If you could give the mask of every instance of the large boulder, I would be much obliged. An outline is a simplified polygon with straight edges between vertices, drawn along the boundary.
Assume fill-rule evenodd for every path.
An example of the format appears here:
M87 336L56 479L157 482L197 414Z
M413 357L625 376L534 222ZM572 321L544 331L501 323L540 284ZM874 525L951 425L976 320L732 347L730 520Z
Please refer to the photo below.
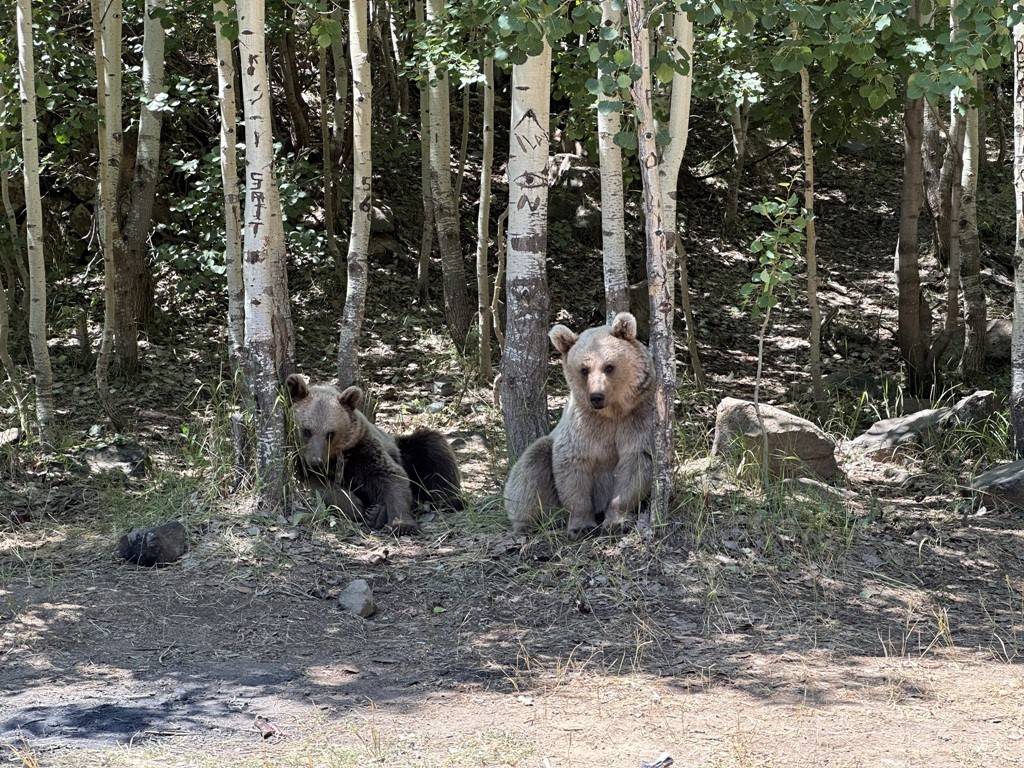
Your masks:
M95 474L120 473L128 477L141 477L146 474L149 462L148 452L138 444L128 440L87 449L84 453L84 458L90 472Z
M1024 461L1015 461L1002 464L976 477L971 483L970 489L987 501L997 506L1009 506L1024 510Z
M770 405L760 404L760 421L754 402L725 397L717 408L715 432L711 455L735 460L746 455L753 456L759 462L763 462L764 434L767 434L767 469L772 475L794 477L811 475L830 480L841 475L835 456L835 443L818 427L807 420Z

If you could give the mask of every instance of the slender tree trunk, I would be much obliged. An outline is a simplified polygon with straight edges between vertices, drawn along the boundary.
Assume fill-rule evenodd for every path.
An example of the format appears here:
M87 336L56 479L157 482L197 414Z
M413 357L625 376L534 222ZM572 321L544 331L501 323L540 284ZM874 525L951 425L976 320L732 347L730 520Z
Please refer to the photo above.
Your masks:
M367 0L349 0L349 28L351 67L353 79L353 174L352 219L347 258L348 269L346 298L341 324L338 357L338 380L342 387L352 385L358 378L358 350L365 310L372 201L372 162L371 139L372 91L367 12Z
M451 156L449 94L448 74L439 72L435 64L430 65L430 119L431 191L441 259L445 314L450 334L457 348L463 351L471 318L466 287L465 268L461 249L459 209L451 178ZM428 20L442 19L445 14L444 0L429 0L427 10Z
M923 192L922 144L924 99L906 98L904 112L904 166L897 262L898 306L898 341L902 356L908 368L908 382L910 390L917 394L925 394L930 386L931 376L927 363L928 339L931 325L926 321L928 311L921 287L918 252L918 228ZM920 0L912 0L911 17L920 26Z
M730 114L730 123L733 141L735 159L727 193L724 223L725 228L728 232L735 227L738 219L738 194L744 171L747 152L747 141L750 105L745 96L740 103L732 106Z
M241 245L242 224L238 183L237 158L237 119L234 62L232 41L225 37L222 30L223 23L229 21L227 0L214 0L214 17L218 78L218 90L221 122L220 141L220 161L224 199L225 229L225 266L227 283L229 354L235 369L240 368L245 342L244 334L245 324L244 288L242 272Z
M330 131L329 108L332 94L329 85L328 58L329 52L328 47L319 47L319 94L321 107L320 118L320 132L322 157L324 214L326 247L338 272L343 259L336 239L335 188L334 171ZM326 7L321 3L321 20L327 20Z
M151 318L154 288L146 251L152 223L152 214L159 173L159 161L161 146L162 106L156 98L164 92L164 48L165 34L159 15L163 8L163 0L146 0L144 11L144 33L142 75L143 91L134 174L131 184L130 205L126 216L124 262L119 274L119 304L122 308L123 340L119 350L119 365L124 373L131 373L137 368L138 358L137 338L140 326L145 327Z
M398 114L403 114L399 83L390 37L390 15L387 0L382 0L376 3L372 31L377 43L381 56L390 105Z
M5 162L8 156L6 132L0 131L0 156L5 161L0 163L0 201L3 205L6 223L12 247L3 261L8 280L8 300L13 303L15 292L15 273L20 280L22 301L22 309L26 322L30 311L30 281L14 207L10 195L9 172ZM4 84L0 83L0 113L6 113L7 93Z
M654 457L653 485L649 509L638 522L641 531L650 530L653 523L667 520L670 512L674 460L673 407L676 385L674 342L674 278L675 238L674 223L665 219L665 197L660 179L660 160L655 138L657 130L653 112L650 61L650 34L644 0L626 0L630 28L633 61L640 67L640 76L630 87L637 119L638 149L643 186L648 286L650 301L650 346L655 368L655 402L656 420L653 437Z
M507 241L505 237L505 227L510 211L510 206L507 206L498 217L496 235L497 264L490 311L495 338L499 351L503 356L505 343L502 300L506 270Z
M1011 348L1011 372L1010 420L1013 431L1014 451L1018 459L1024 458L1024 22L1015 26L1013 30L1013 86L1012 91L1015 219L1014 280L1013 325Z
M483 87L483 111L482 164L480 182L480 198L478 215L476 264L478 308L479 350L480 373L482 381L489 382L492 377L490 337L491 333L488 263L491 192L491 173L494 151L494 85L493 58L485 57L482 64L484 78Z
M300 84L296 57L294 36L291 30L294 20L292 12L287 10L285 15L286 29L279 41L282 71L282 83L287 107L291 120L296 153L309 146L311 142L311 133L307 114L308 109L302 96L302 88Z
M462 89L462 118L460 150L455 185L455 197L457 205L461 206L462 197L461 195L467 159L470 127L470 90L468 85Z
M985 354L986 314L986 300L981 277L981 257L977 221L977 196L980 152L978 128L979 114L977 107L969 107L967 114L967 122L961 181L962 191L959 224L959 237L961 261L961 282L966 309L966 338L962 369L964 375L973 375L982 369Z
M120 56L120 13L119 0L106 3L102 0L91 0L97 84L97 112L104 117L98 131L98 228L104 263L104 315L103 328L96 366L96 378L98 395L104 411L115 427L120 428L121 419L109 388L108 379L117 323L116 252L120 235L116 212L117 182L120 176L121 151ZM114 61L113 67L108 67L109 61Z
M673 76L669 118L669 132L670 142L663 155L659 170L659 178L661 187L664 225L674 233L674 255L679 265L680 285L686 330L687 347L695 383L699 389L705 389L706 381L698 350L694 317L690 298L687 254L683 245L681 220L677 210L678 194L678 177L687 146L693 78L694 35L692 22L687 14L678 11L670 20L674 40L686 53L690 62L690 71L684 75L677 72Z
M331 53L334 70L335 93L334 110L334 155L342 167L346 167L345 150L347 146L348 120L348 101L349 79L348 48L347 34L331 39ZM346 27L344 14L340 7L336 7L331 13L331 17L344 31Z
M276 511L284 507L287 479L285 456L284 411L279 395L280 349L274 326L281 317L278 256L284 250L280 203L277 195L273 153L273 136L270 118L271 104L265 33L265 0L237 0L240 54L244 63L242 72L243 98L246 125L244 250L243 275L245 290L245 336L248 379L255 409L257 472L261 507Z
M417 288L420 305L426 305L429 300L429 268L433 244L434 222L434 209L431 188L430 153L430 92L427 82L430 73L425 73L425 77L419 86L421 169L421 192L423 211L421 236L417 275ZM422 25L425 21L424 0L415 0L415 16L418 23Z
M801 99L803 126L803 148L805 172L804 187L805 208L807 213L807 223L805 233L805 256L807 264L807 291L810 319L810 342L809 363L813 397L819 412L823 409L825 399L821 371L821 350L820 346L821 324L821 316L818 298L818 285L819 281L817 269L815 211L814 202L814 164L812 98L808 69L801 67Z
M966 121L959 113L954 100L954 118L951 122L949 162L950 171L943 171L943 177L949 177L949 186L944 188L942 221L938 222L945 228L945 234L947 261L947 286L945 328L950 331L960 322L960 286L961 264L960 221L962 200L962 175L966 128Z
M949 177L942 174L943 162L947 149L944 145L941 119L931 102L926 100L924 105L922 154L925 191L925 201L932 217L935 234L936 259L944 267L948 264L949 256L948 206L949 198L949 188L942 185L948 181Z
M46 299L46 278L44 252L44 236L39 178L39 146L37 121L31 0L18 0L16 13L22 129L22 140L26 205L26 234L30 283L30 310L28 330L35 374L36 412L42 442L48 446L52 441L53 378L47 342Z
M551 67L551 47L545 42L542 53L512 67L510 148L507 168L510 212L508 220L506 336L501 365L501 398L510 462L515 460L536 439L549 432L545 385L548 357L547 327L549 319L549 297L546 272L549 130Z
M613 109L610 100L601 98L597 105L597 123L600 170L602 239L606 321L609 325L616 314L629 310L629 280L625 241L624 198L621 148L614 143L614 137L619 133L621 125L621 113L617 107ZM621 29L621 13L619 4L610 0L601 0L602 27Z

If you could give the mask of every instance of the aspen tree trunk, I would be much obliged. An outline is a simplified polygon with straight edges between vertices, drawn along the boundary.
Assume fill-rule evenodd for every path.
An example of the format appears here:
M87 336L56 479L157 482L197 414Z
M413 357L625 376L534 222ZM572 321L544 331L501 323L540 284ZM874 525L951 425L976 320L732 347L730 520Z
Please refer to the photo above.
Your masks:
M1014 451L1017 458L1024 458L1024 23L1015 26L1013 30L1013 85L1012 92L1013 128L1015 223L1013 328L1011 346L1011 374L1010 419L1013 431Z
M153 305L153 283L146 252L152 221L152 215L158 177L161 142L162 110L152 108L155 99L163 92L165 33L159 15L163 7L163 0L146 0L144 11L144 35L142 73L143 91L134 174L131 184L130 205L126 218L124 259L118 282L123 340L119 352L119 364L123 372L131 373L137 368L138 358L137 338L140 326L145 326L150 318Z
M468 85L462 89L462 118L460 150L455 185L455 197L457 205L461 206L462 199L461 195L467 158L470 126L470 91Z
M351 230L348 244L346 297L340 329L338 357L338 377L340 387L347 387L358 379L358 350L365 310L372 201L372 163L371 140L372 90L367 12L367 0L349 0L349 27L353 106L353 181Z
M960 286L961 264L960 221L962 201L962 179L963 163L966 134L966 120L959 114L956 101L954 101L949 156L949 171L943 170L943 211L941 225L945 227L945 234L947 262L947 287L945 328L951 330L960 322Z
M640 67L640 76L630 87L637 118L638 152L643 186L648 284L650 307L650 347L655 367L655 402L656 420L653 439L654 449L653 485L649 509L638 522L641 531L649 532L655 522L667 520L670 510L674 461L673 408L676 385L674 345L674 281L675 235L673 223L666 224L663 191L659 176L661 170L656 140L656 126L653 112L650 61L650 32L648 27L644 0L626 0L630 28L633 61Z
M977 107L972 105L967 112L961 183L962 189L959 223L959 238L961 262L961 282L966 310L966 335L964 356L962 362L962 372L966 375L977 373L983 366L985 353L986 315L986 300L981 278L981 257L977 221L977 196L980 152L978 128L979 114Z
M286 5L285 21L286 27L279 41L282 72L282 82L286 104L292 123L294 148L297 153L311 144L311 134L305 101L302 97L302 88L300 84L295 49L295 42L291 27L295 23L293 14Z
M730 113L730 125L732 133L735 160L727 192L726 207L724 222L725 230L730 230L736 225L738 216L738 194L744 171L747 152L747 141L750 105L745 96L740 103L732 106Z
M348 140L348 106L349 72L347 34L331 40L331 53L334 71L335 92L334 111L334 155L342 167L346 167L345 152ZM345 31L345 17L340 7L336 7L331 13L331 17Z
M942 173L945 159L954 148L950 145L944 145L942 120L932 103L926 99L924 106L922 154L925 192L925 200L932 218L935 235L935 253L938 263L945 268L949 260L949 175Z
M929 312L921 288L918 252L918 228L923 192L922 142L924 98L912 99L905 98L904 116L904 163L897 264L898 310L898 342L902 356L908 368L908 388L916 394L925 394L930 386L931 376L927 363L928 339L930 332ZM916 26L921 26L920 0L912 0L911 17Z
M629 310L629 280L625 241L624 200L621 148L613 142L621 127L621 114L619 109L612 109L608 106L602 107L608 100L602 98L598 101L597 116L598 146L600 169L602 237L606 321L609 325L616 314ZM601 0L602 27L619 29L621 25L621 12L618 5L611 0Z
M225 228L225 262L228 304L229 356L237 369L240 365L245 342L244 334L245 324L244 286L242 274L241 244L242 224L237 169L237 119L234 63L232 42L223 35L221 18L227 19L228 7L226 0L214 0L214 20L218 76L218 91L221 121L220 142L220 161L224 200Z
M461 248L459 209L451 178L451 148L450 133L449 80L447 72L439 72L435 64L431 64L429 76L430 86L430 125L431 187L435 224L437 230L441 260L445 315L450 334L456 346L460 351L464 348L471 318L466 288L465 270ZM437 21L445 16L444 0L428 0L427 11L428 20Z
M426 79L419 84L421 171L421 193L423 209L422 226L417 275L417 286L419 302L424 306L429 300L429 271L430 259L433 246L434 214L431 187L430 158L430 92L427 81L429 77L429 72ZM425 20L423 0L415 0L415 19L421 26Z
M372 32L379 48L388 90L389 102L391 106L397 113L402 114L402 105L398 77L390 36L390 15L387 0L379 0L375 5Z
M46 297L46 280L44 250L44 236L39 179L39 150L36 102L31 0L18 0L16 13L22 129L22 139L26 209L26 234L30 283L30 310L28 330L35 374L36 412L42 442L47 446L52 442L53 378L47 342Z
M3 207L9 235L12 245L8 258L5 257L4 266L8 279L8 300L13 303L15 290L15 272L20 280L22 299L22 309L26 322L30 311L29 272L25 261L15 212L10 195L9 171L5 163L0 163L0 201ZM6 159L8 155L7 151L6 134L0 130L0 157ZM0 82L0 113L6 112L7 96L5 87Z
M485 57L482 64L484 78L483 87L483 109L482 164L480 182L480 195L477 230L476 274L477 282L480 375L483 381L488 382L492 379L490 338L491 334L488 263L490 206L491 202L491 175L494 151L494 85L493 58Z
M284 411L279 394L280 352L274 326L280 319L277 254L283 251L280 201L276 194L273 152L273 137L270 118L271 104L266 48L264 0L237 0L239 43L242 62L243 101L246 125L244 250L243 275L245 290L245 336L248 379L255 409L257 472L260 505L267 510L280 510L284 506L287 478L285 459Z
M687 146L693 77L694 34L692 22L687 14L678 11L671 20L672 36L676 42L687 54L690 64L690 71L684 75L677 72L673 76L669 118L669 131L670 143L664 151L659 173L661 187L664 224L674 233L675 255L679 268L681 301L685 320L687 345L691 367L697 387L702 389L707 385L696 340L696 327L690 298L687 256L682 239L680 220L677 209L678 177Z
M320 132L324 189L323 193L326 247L339 274L343 258L336 240L335 190L334 172L330 131L329 108L331 97L329 85L328 63L329 47L318 47L319 71L319 94L321 107L320 118ZM326 7L321 3L321 20L327 20Z
M98 129L98 229L104 264L104 315L103 328L96 366L96 378L98 395L104 411L116 428L120 426L121 420L109 388L108 378L117 325L116 252L120 235L116 212L117 184L120 174L121 152L120 57L120 8L116 10L117 28L113 29L116 0L106 3L102 0L91 0L96 75L97 79L97 111L104 118ZM117 62L109 72L108 62L112 59Z
M807 222L805 232L805 256L807 264L807 294L810 318L809 353L809 364L814 402L819 411L824 407L825 395L822 382L820 337L821 333L821 317L818 296L818 288L819 280L817 271L816 230L814 200L814 163L812 97L808 70L804 67L800 69L801 85L801 98L803 129L803 148L805 172L804 187L804 204L807 215Z
M549 431L545 385L548 359L547 327L549 319L549 297L546 273L549 129L551 68L551 49L546 40L542 53L512 67L510 145L507 172L509 184L509 205L506 280L506 335L501 364L501 400L511 463L536 439Z
M505 340L504 331L502 298L504 290L504 281L506 273L506 263L507 241L505 237L505 227L510 211L510 205L506 207L498 217L496 235L497 263L490 311L495 339L500 354L504 355Z

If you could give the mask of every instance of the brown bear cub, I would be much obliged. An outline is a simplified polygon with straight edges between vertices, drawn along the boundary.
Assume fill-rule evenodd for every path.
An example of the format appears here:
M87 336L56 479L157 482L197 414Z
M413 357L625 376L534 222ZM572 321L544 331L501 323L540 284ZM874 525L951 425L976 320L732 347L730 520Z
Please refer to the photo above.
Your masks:
M649 495L652 481L654 408L653 363L646 346L637 339L636 319L629 313L618 313L611 325L588 329L578 336L564 325L555 325L548 335L562 358L563 371L571 393L555 430L531 444L511 469L504 491L506 509L514 530L521 533L536 525L542 513L561 508L568 510L568 534L575 539L597 528L599 517L604 531L615 532L630 526L634 514Z
M352 385L343 391L329 384L310 384L304 376L292 374L286 380L299 447L298 472L308 486L316 490L327 504L338 506L347 514L375 528L386 528L396 533L409 533L419 529L412 511L424 505L439 509L462 509L461 478L455 455L443 436L435 431L421 427L409 435L394 438L373 425L359 408L363 398L362 390Z

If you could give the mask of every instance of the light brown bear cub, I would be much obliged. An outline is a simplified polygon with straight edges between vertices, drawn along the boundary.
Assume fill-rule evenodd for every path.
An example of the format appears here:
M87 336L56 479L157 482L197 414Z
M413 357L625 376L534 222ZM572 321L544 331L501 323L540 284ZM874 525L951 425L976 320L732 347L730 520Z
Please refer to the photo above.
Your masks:
M598 527L597 516L603 516L602 529L611 532L624 529L650 492L652 477L652 432L654 424L653 362L645 345L637 340L636 319L629 313L618 313L611 325L588 329L578 336L564 325L556 325L548 332L552 343L562 358L563 371L571 393L561 418L552 433L535 441L514 465L507 480L504 493L507 512L514 530L520 533L534 526L543 512L562 507L568 511L568 534L575 539Z
M387 528L397 533L415 532L418 528L412 509L423 504L442 509L461 509L461 478L454 453L442 435L432 430L421 428L406 436L392 437L373 425L359 408L363 398L362 390L352 385L343 391L329 384L310 384L304 376L292 374L286 380L292 406L292 416L299 445L299 475L329 503L376 528Z

